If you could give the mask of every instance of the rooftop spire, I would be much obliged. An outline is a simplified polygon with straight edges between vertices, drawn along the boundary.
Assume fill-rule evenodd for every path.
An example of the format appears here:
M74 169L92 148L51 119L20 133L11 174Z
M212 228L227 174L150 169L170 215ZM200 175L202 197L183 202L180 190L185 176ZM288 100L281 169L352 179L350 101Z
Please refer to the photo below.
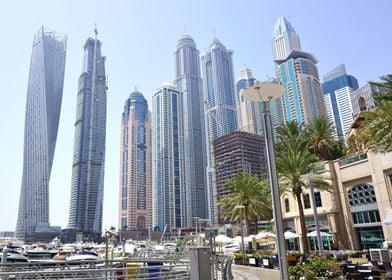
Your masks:
M97 39L98 32L97 28L97 24L95 22L94 27L95 39Z

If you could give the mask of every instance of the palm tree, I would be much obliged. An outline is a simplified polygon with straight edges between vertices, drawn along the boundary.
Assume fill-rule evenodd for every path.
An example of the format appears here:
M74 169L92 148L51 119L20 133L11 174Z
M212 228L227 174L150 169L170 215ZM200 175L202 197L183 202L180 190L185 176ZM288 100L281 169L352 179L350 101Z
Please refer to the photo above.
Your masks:
M366 144L368 148L378 152L388 152L392 151L392 101L385 100L373 111L367 112L366 116L366 120L362 129L366 135L368 135Z
M239 173L227 183L227 187L231 192L231 194L219 200L218 204L221 209L221 214L222 218L231 221L240 221L242 214L245 221L245 227L248 233L250 221L253 221L263 219L272 219L272 207L271 196L269 190L268 181L261 181L255 176L248 173ZM246 206L242 209L238 208L237 206Z
M375 102L377 107L374 111L366 112L365 116L366 120L362 128L365 135L367 135L366 139L367 143L366 142L367 147L375 151L380 152L388 152L392 151L392 122L391 124L392 116L392 74L381 76L382 82L378 83L373 82L373 84L380 86L384 88L384 90L379 92L375 97Z
M388 74L381 77L380 76L381 82L370 82L370 84L378 86L384 89L384 90L379 91L374 97L376 104L377 105L378 105L384 101L392 101L392 74Z
M342 151L341 144L334 138L333 133L334 128L332 122L330 122L328 118L324 116L320 116L311 120L305 127L305 134L307 138L309 147L318 158L322 160L332 160L337 158L342 155Z
M307 184L308 182L306 174L311 170L313 162L318 158L307 148L309 146L304 127L301 123L301 125L294 121L277 129L276 161L278 174L280 179L280 185L282 189L290 191L294 196L298 204L300 222L302 250L307 253L309 247L306 232L307 234L304 211L301 197L302 197L303 188L307 188ZM312 185L316 188L326 188L327 182L320 176L316 175L311 177Z

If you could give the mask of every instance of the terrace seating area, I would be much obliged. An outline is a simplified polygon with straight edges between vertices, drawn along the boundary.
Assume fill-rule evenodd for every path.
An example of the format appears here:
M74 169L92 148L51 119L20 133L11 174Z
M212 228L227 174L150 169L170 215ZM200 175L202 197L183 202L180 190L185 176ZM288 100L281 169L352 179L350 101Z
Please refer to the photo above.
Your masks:
M371 261L368 263L358 264L360 263L353 263L350 261L341 261L340 264L344 276L348 279L357 279L361 280L372 279L392 279L392 268L391 263L387 262L382 262L380 263L376 261Z

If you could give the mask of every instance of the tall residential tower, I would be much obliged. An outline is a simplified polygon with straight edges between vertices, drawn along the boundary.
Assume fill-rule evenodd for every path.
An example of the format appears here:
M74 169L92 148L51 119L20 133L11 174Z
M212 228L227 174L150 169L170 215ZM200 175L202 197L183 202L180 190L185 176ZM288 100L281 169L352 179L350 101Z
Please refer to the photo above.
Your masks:
M119 221L119 229L141 230L148 229L152 226L151 189L151 115L148 109L148 103L142 94L135 90L126 101L122 115L121 130L120 178Z
M234 79L232 57L233 52L227 49L219 40L215 38L201 58L201 64L203 80L203 90L206 107L205 120L206 124L207 168L208 202L209 218L211 223L215 223L217 216L217 193L215 181L215 167L213 151L213 140L219 137L234 131L238 128L237 104L235 94Z
M329 119L335 125L334 136L343 143L345 138L345 135L352 123L353 119L351 99L351 92L358 89L358 83L355 77L346 74L345 66L342 64L332 70L323 77L324 81L322 85L324 98L327 112Z
M184 136L184 156L185 180L187 199L190 211L188 211L188 221L192 223L192 217L207 218L208 214L207 207L206 166L205 128L204 123L204 114L202 90L202 85L200 73L199 52L192 37L188 35L183 35L178 41L175 53L175 79L174 84L182 94L182 100Z
M34 37L31 58L27 94L25 118L24 145L23 173L20 196L16 235L18 239L25 240L32 239L37 226L49 225L49 184L56 143L62 98L66 55L66 37L42 27Z
M163 84L153 96L153 137L152 141L153 145L153 169L153 175L152 179L153 191L153 225L158 227L162 230L165 228L171 229L176 228L185 227L189 224L188 217L189 210L187 205L184 173L183 136L182 95L172 84Z
M316 66L317 62L316 58L311 54L301 50L300 41L290 23L284 17L279 17L274 27L273 40L273 46L274 62L276 63L277 75L279 81L286 89L285 95L281 98L283 110L284 122L296 121L299 123L306 122L318 116L326 114L323 96L319 79L318 70Z
M100 237L102 229L102 214L104 183L105 149L106 131L106 122L107 88L105 72L105 58L101 53L101 49L102 43L96 38L88 38L84 46L84 60L82 73L79 79L79 84L77 96L77 106L75 126L74 152L73 156L70 210L68 227L82 233L84 237L94 239Z

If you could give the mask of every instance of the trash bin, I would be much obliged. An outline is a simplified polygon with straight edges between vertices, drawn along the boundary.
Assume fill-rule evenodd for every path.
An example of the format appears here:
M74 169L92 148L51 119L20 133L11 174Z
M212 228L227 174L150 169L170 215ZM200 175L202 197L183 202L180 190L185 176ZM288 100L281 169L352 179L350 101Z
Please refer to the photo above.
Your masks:
M138 270L139 264L137 263L128 263L126 264L127 272L127 279L130 280L136 279L136 277Z
M163 265L163 263L162 262L158 262L154 261L155 262L147 262L148 268L148 279L156 279L154 280L160 279L161 273L161 269Z

